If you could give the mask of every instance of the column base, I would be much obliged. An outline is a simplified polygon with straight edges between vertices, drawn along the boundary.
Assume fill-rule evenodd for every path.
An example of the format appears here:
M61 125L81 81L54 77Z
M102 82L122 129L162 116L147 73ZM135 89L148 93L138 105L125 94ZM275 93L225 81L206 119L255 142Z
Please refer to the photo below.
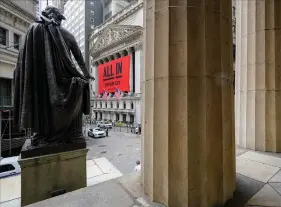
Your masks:
M84 148L70 151L51 154L41 156L37 156L28 158L22 158L20 155L19 163L21 167L21 205L23 206L38 202L58 195L76 190L82 188L86 187L87 183L86 178L86 157L88 149Z

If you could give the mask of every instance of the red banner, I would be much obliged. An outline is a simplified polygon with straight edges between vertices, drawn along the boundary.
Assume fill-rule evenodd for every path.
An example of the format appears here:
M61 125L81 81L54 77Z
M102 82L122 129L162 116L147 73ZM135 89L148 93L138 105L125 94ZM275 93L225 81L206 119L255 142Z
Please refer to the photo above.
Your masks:
M103 93L103 89L104 89L108 92L115 92L116 88L117 88L122 91L130 91L130 56L125 56L120 58L119 58L106 63L98 66L98 78L99 84L98 93Z

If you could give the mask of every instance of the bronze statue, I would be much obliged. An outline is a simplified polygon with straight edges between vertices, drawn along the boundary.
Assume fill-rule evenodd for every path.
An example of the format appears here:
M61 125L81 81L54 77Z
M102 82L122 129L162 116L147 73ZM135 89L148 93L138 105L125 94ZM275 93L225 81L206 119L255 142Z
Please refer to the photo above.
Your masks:
M14 94L14 116L15 124L21 129L31 128L34 133L30 144L27 144L23 147L21 156L26 157L35 156L86 147L86 143L82 131L82 114L88 115L90 111L90 105L89 80L95 80L90 76L77 43L73 35L61 27L61 21L65 19L58 9L54 7L48 6L42 13L40 20L34 23L29 27L24 44L19 53L18 60L14 74L15 89ZM84 75L77 70L70 54L72 53Z

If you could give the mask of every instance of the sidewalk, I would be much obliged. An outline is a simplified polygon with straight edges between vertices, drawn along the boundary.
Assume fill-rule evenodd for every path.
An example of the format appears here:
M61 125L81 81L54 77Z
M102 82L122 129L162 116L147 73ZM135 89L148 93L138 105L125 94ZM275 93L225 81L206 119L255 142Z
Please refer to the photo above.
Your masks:
M240 148L236 148L237 191L234 194L234 198L227 203L225 207L240 207L249 206L277 207L281 207L281 155L272 153L261 153L247 150ZM30 207L45 207L49 206L56 207L81 207L79 206L88 207L159 207L164 205L152 203L149 200L142 192L140 181L140 173L134 173L104 182L60 196L49 199L29 206ZM3 205L0 205L2 207L7 207Z
M91 160L87 160L87 186L95 185L96 184L112 179L122 176L122 173L107 159L103 157ZM21 178L20 174L15 176L9 177L8 178L0 179L0 207L20 207L21 185Z

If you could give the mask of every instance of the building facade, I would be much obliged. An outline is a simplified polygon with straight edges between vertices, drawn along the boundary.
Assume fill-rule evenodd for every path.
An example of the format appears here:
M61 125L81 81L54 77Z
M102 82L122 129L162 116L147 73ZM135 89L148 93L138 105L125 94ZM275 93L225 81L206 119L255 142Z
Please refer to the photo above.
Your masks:
M39 4L39 10L40 14L42 10L43 11L46 7L47 5L50 6L54 6L58 8L63 12L64 12L64 6L68 0L37 0Z
M29 26L35 20L36 12L36 0L23 0L19 1L15 0L1 0L0 3L0 110L12 107L13 83L13 74L15 66L17 61L17 57L19 49L24 40L25 33L26 33Z
M103 16L103 20L106 21L117 13L124 9L132 0L102 0L103 4L103 9L104 13Z
M132 2L122 10L113 16L100 26L95 28L91 35L89 42L90 42L91 73L96 79L91 85L91 90L92 102L91 104L93 113L91 118L98 120L110 120L114 122L119 121L130 123L136 123L141 124L141 98L142 90L141 85L143 73L143 56L142 43L143 21L143 0L137 0ZM120 99L118 99L114 96L114 92L109 93L109 98L105 99L102 98L101 89L99 83L102 71L100 68L104 64L110 64L111 62L127 56L130 57L129 76L129 87L128 91L122 91Z
M66 19L63 23L63 27L73 34L80 48L85 60L86 65L89 67L89 49L88 38L92 29L97 25L101 24L103 20L102 11L102 4L100 0L90 1L72 0L68 0L64 6L64 15Z

